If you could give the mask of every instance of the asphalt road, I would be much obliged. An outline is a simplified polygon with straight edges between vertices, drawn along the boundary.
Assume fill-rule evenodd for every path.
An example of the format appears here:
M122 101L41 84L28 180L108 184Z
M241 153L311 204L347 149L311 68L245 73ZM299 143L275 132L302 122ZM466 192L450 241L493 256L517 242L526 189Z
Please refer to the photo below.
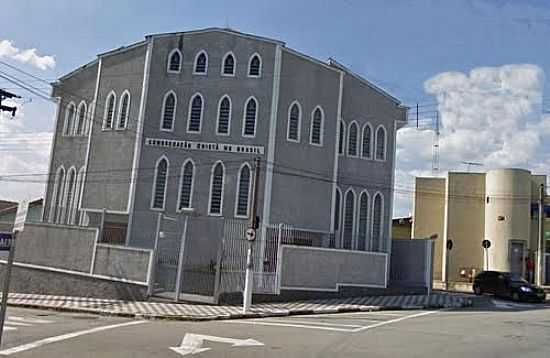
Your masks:
M349 313L268 318L245 320L198 322L160 321L143 321L120 318L15 308L9 307L7 325L0 354L15 357L79 357L171 357L192 356L196 358L223 357L331 357L461 357L550 357L550 305L516 304L497 300L495 305L464 310L414 311L388 311L368 313Z

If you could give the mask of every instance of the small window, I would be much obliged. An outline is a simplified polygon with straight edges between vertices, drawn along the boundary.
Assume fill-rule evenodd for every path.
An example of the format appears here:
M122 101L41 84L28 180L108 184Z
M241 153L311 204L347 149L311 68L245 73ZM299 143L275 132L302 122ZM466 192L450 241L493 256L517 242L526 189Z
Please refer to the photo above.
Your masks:
M372 247L372 251L380 251L380 244L382 240L383 230L383 198L381 193L377 193L374 197L373 202L373 210Z
M368 224L369 202L369 198L367 193L363 192L360 197L359 204L358 241L357 250L364 251L368 250Z
M294 102L291 106L289 110L288 118L287 133L287 140L297 142L301 141L300 140L301 116L301 110L300 106L298 102Z
M382 160L382 161L386 159L386 132L385 127L381 126L377 128L376 135L376 151L375 156L376 160Z
M186 208L191 208L192 198L192 194L194 178L194 166L193 162L189 159L183 164L182 169L180 183L179 201L178 208L180 210Z
M218 111L217 126L217 135L229 135L230 131L231 111L231 103L230 99L227 95L223 97L219 103Z
M122 95L120 101L119 116L118 118L117 129L125 129L127 125L128 117L129 113L130 95L128 91L125 91Z
M67 136L71 135L73 133L74 127L75 113L76 111L75 104L71 102L67 108L66 110L65 117L63 132L64 135Z
M249 77L260 77L261 75L261 60L259 55L255 54L250 58L248 74Z
M348 136L348 155L351 156L357 156L358 133L358 127L356 123L352 122L349 127Z
M87 109L86 104L83 100L79 105L78 110L77 119L75 127L75 135L80 136L80 135L84 135L84 131L86 123L86 115Z
M213 167L211 175L210 190L209 211L208 211L210 215L222 215L223 203L224 172L224 168L222 162L217 162Z
M343 245L343 249L352 249L353 239L354 233L355 199L355 194L351 189L346 192L344 200L344 210Z
M161 130L167 131L171 131L173 130L176 111L176 107L177 99L175 94L172 90L165 95L163 103L161 118Z
M310 144L317 145L322 145L323 132L324 118L323 113L320 107L317 107L312 114L311 124L310 131Z
M182 54L179 49L175 49L170 52L168 59L168 72L173 73L179 73L181 70L182 61L183 57Z
M249 165L245 164L241 169L239 173L237 192L236 209L236 217L248 217L249 213L249 201L251 178L251 174Z
M230 76L234 76L235 72L235 59L232 53L228 53L224 58L223 63L222 74L225 75Z
M166 192L168 175L168 160L165 158L161 158L157 163L155 171L155 174L153 186L152 209L159 209L163 210L165 205Z
M371 125L367 123L363 128L362 135L362 145L361 156L368 159L372 157L372 130Z
M255 136L256 127L257 113L257 102L254 97L250 97L246 103L245 108L245 114L243 128L243 136L247 137L251 137Z
M104 118L103 129L112 129L113 127L113 123L115 110L116 100L116 96L114 92L111 92L108 97L106 103L108 104L105 108L105 113Z
M194 70L194 74L205 74L207 73L208 61L207 55L205 51L201 51L196 57L195 61Z
M344 154L344 150L345 130L345 125L343 121L340 121L339 124L339 129L338 148L338 152L341 156L342 155Z
M190 132L199 133L201 130L201 126L203 111L203 100L201 94L196 94L190 99L190 104L188 122L188 126L187 131Z

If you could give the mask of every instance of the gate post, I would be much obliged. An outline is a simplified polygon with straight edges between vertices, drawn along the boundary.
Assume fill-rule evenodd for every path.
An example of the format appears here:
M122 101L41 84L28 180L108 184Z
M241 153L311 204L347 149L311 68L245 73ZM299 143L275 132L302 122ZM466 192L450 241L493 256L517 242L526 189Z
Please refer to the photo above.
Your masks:
M156 268L158 257L158 249L162 219L163 214L158 212L154 245L153 249L153 253L152 266L150 269L150 274L148 279L147 296L150 297L154 294L154 288L156 277Z

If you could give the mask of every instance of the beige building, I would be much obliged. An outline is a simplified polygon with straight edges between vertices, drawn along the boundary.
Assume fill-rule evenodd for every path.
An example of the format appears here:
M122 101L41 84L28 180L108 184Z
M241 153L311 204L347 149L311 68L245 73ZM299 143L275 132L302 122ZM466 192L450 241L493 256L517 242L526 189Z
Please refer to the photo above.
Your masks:
M436 234L434 260L434 281L445 281L446 276L449 282L469 282L476 273L483 270L494 270L515 272L527 276L526 267L526 258L530 257L537 263L536 255L539 233L538 207L541 185L546 185L546 175L532 175L529 171L521 169L500 169L482 173L469 173L449 172L446 178L416 178L412 232L412 237L418 239L426 238ZM543 240L542 283L546 276L550 281L550 219L548 219L550 207L545 207L545 234ZM490 240L490 247L486 250L482 246L483 240ZM447 250L448 244L452 242L452 248Z

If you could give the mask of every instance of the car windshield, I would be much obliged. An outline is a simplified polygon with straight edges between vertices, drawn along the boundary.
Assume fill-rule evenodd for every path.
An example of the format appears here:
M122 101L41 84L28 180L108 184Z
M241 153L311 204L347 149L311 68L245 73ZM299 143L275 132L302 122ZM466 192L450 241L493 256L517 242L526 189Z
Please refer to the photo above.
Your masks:
M523 283L527 284L529 282L522 277L518 274L511 274L507 273L509 274L504 274L504 276L510 280L512 282L516 282Z

